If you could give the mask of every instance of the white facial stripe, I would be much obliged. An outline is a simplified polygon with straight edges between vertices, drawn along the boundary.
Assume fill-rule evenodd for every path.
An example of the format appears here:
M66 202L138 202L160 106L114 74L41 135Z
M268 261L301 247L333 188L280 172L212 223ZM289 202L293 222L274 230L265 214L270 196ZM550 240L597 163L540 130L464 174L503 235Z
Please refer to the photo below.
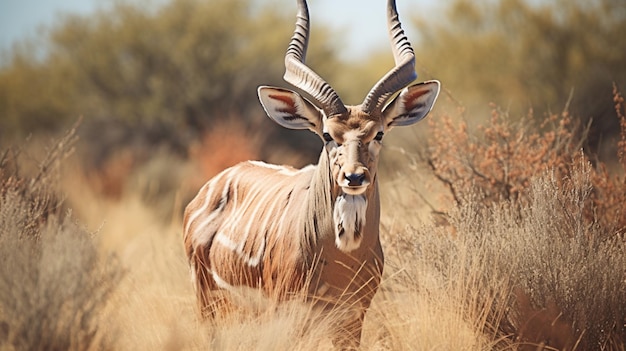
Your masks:
M350 140L361 139L359 138L361 135L361 131L359 130L349 130L343 134L343 139L346 140Z

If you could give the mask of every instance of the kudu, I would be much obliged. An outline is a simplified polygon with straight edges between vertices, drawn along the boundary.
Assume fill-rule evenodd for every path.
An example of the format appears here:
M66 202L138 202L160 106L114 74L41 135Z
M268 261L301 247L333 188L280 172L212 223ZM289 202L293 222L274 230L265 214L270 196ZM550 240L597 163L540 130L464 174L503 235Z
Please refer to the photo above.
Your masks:
M380 284L384 261L379 236L380 207L377 168L383 135L394 127L414 124L426 116L433 106L439 91L439 81L429 81L406 87L416 79L414 52L401 27L394 0L389 0L387 6L388 29L396 66L373 86L361 105L346 106L330 85L304 63L308 42L309 18L306 0L299 0L296 27L285 57L285 80L311 96L313 102L288 89L264 86L257 88L260 101L270 118L282 126L292 129L307 129L319 135L324 143L317 165L298 169L252 161L244 162L225 170L207 182L186 208L184 216L184 242L201 311L206 315L214 307L215 290L232 290L239 286L257 288L269 296L282 300L301 292L326 309L347 307L351 311L343 321L333 342L340 348L358 348L364 316ZM390 97L399 91L399 95L389 102Z

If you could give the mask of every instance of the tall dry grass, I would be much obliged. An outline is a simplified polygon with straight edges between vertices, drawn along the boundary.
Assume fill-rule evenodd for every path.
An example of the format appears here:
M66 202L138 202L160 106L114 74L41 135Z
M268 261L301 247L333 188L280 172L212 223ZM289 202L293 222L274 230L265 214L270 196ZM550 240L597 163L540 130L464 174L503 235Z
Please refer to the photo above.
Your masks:
M60 173L60 162L71 152L75 130L71 130L68 134L52 145L44 158L36 163L35 172L31 174L22 174L22 162L28 157L17 149L7 149L0 160L0 350L104 350L113 348L112 335L104 332L101 315L106 311L109 299L116 288L123 272L114 257L100 255L94 235L77 223L70 212L65 212L61 195L57 192Z
M486 196L507 188L478 176L457 187L456 202L445 209L445 226L439 221L425 221L415 205L424 201L417 183L383 180L381 184L384 203L381 232L387 261L383 282L364 323L362 350L624 350L626 337L626 251L622 227L605 225L607 213L589 211L609 199L612 206L619 206L619 195L601 197L603 189L620 189L620 177L603 178L602 168L592 164L577 150L562 167L537 168L531 175L518 164L516 170L528 179L507 190L516 196ZM17 152L2 153L0 205L0 350L50 349L181 350L332 350L330 337L340 326L341 309L323 315L299 299L279 305L252 290L235 297L239 308L218 315L212 321L200 322L182 244L180 216L192 186L188 181L198 169L163 153L131 171L118 197L107 196L66 159L74 142L72 132L48 151L31 173L15 166L21 159ZM511 150L505 141L535 142L538 147L527 155L553 155L544 160L563 160L552 146L541 149L543 133L531 138L500 138L506 130L500 129L489 154L510 162L524 162L523 149ZM467 147L445 153L448 171L468 160L480 160L480 150ZM428 174L396 164L395 169L427 180ZM509 159L502 151L517 152ZM510 136L519 136L513 124ZM475 134L466 140L479 141Z
M574 349L618 349L607 346L621 341L619 322L624 315L619 301L624 298L623 273L617 270L607 274L607 267L625 267L623 248L612 243L580 239L602 237L598 235L567 235L574 212L563 211L563 204L575 211L588 190L588 169L581 167L575 188L565 190L558 187L550 174L532 181L533 204L520 222L519 213L504 204L489 211L478 210L470 199L451 213L450 218L457 231L433 224L388 231L384 235L388 263L383 284L366 318L362 350L410 350L421 349L468 350L521 349L523 344ZM111 320L122 332L117 339L116 349L161 349L266 350L275 349L308 350L331 349L329 339L333 326L333 315L323 317L297 301L284 305L277 305L254 294L241 296L242 307L204 324L197 321L194 297L179 239L177 223L167 225L152 216L149 207L139 201L126 198L122 209L108 204L96 211L113 223L127 223L116 227L107 248L117 251L129 272L111 302L117 312ZM108 231L106 222L99 231L106 237ZM546 236L546 230L556 230Z
M607 172L608 167L584 152L585 130L573 127L568 112L547 116L543 122L535 123L536 118L525 118L515 121L498 109L494 109L489 124L471 132L463 122L454 123L452 118L445 116L440 123L433 123L429 149L420 157L447 191L454 206L434 212L444 227L462 240L474 236L493 247L488 255L492 263L503 266L503 271L490 274L509 280L510 300L506 305L509 310L498 323L491 323L500 335L513 335L518 342L530 344L529 349L539 346L571 350L623 350L626 342L626 313L625 304L626 276L624 256L626 219L626 175ZM622 94L614 87L615 113L622 127L621 140L617 145L617 163L626 171L623 157L626 137L626 122Z
M432 225L409 229L393 243L413 263L413 267L420 267L425 271L410 274L419 282L432 275L438 284L423 286L415 284L420 290L440 286L447 292L459 291L453 308L468 312L468 320L475 321L475 331L482 331L493 342L496 349L515 346L520 349L596 350L622 350L626 339L626 304L626 255L623 237L613 237L608 239L603 227L586 225L583 219L586 198L590 195L590 165L582 164L572 175L570 188L563 189L552 171L532 179L528 193L531 203L521 210L514 204L506 201L486 209L478 201L478 196L461 200L462 204L449 214L450 227Z

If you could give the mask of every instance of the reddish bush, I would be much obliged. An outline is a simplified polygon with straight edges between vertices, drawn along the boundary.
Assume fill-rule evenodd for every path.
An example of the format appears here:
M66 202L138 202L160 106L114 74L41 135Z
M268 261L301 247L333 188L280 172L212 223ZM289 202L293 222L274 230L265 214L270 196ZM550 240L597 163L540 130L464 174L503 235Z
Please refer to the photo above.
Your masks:
M199 142L191 146L189 154L191 159L197 164L200 169L199 177L202 183L223 170L240 162L247 160L258 160L261 156L260 148L263 143L259 135L252 132L241 122L238 119L232 118L230 120L218 123L209 128L202 136Z
M483 205L488 206L502 200L512 201L522 207L529 203L527 190L531 179L549 170L553 172L561 187L567 188L574 167L581 162L589 162L591 157L582 151L588 129L576 125L567 111L547 116L541 123L535 123L532 111L517 121L513 121L505 112L493 107L488 126L479 126L476 133L470 132L465 122L455 124L450 116L443 116L436 122L431 118L432 131L428 149L424 158L435 176L448 188L450 197L457 205L471 196L475 201L477 192ZM592 162L596 165L591 171L592 192L585 205L585 219L588 225L600 225L612 234L624 233L626 229L626 175L616 176L610 174L603 162ZM623 96L614 88L615 106L622 130L617 155L622 167L626 172L626 119L624 115Z
M623 168L620 174L611 173L608 166L583 151L587 129L576 127L567 111L557 115L549 115L539 123L534 122L532 112L515 122L506 114L494 107L489 123L471 132L465 123L455 124L450 116L444 116L431 123L432 131L427 151L423 156L435 177L445 185L454 206L440 212L451 230L459 240L476 240L480 245L471 246L476 250L484 246L489 249L485 255L497 272L484 273L508 282L512 291L504 319L495 313L494 326L504 338L514 335L520 349L585 350L589 349L624 350L626 335L624 320L624 244L626 229L626 116L623 97L614 86L615 111L621 127L620 139L617 145L616 162ZM477 290L491 291L492 287L487 284Z
M130 149L120 149L105 159L98 168L90 169L86 169L86 178L92 189L101 195L114 199L120 199L124 192L127 181L136 166L136 161L135 157Z

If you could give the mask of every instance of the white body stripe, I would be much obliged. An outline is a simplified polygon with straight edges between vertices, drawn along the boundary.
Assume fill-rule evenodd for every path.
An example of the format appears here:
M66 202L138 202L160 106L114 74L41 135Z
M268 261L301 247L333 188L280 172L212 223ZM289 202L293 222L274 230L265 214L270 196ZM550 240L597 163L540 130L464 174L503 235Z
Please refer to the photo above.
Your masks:
M211 185L215 183L208 183L199 191L202 192L206 188L208 188L207 195L201 207L190 215L185 227L184 231L189 233L190 227L197 218L206 212L206 208L207 209L211 200L214 186Z
M226 205L226 200L228 191L229 191L231 179L228 179L227 185L223 189L219 202L219 206L215 209L201 222L197 225L192 236L195 246L205 245L210 242L212 237L213 233L208 227L217 217ZM207 206L203 206L202 210L206 211L209 204L205 202Z
M249 257L246 261L247 264L252 267L257 267L260 263L265 250L266 243L266 239L264 238L263 238L260 246L256 254L256 255Z
M215 236L215 241L220 244L233 251L238 251L238 249L239 245L224 234L220 232Z
M213 279L216 283L219 288L230 291L234 291L235 287L224 280L215 272L213 270L211 273Z

